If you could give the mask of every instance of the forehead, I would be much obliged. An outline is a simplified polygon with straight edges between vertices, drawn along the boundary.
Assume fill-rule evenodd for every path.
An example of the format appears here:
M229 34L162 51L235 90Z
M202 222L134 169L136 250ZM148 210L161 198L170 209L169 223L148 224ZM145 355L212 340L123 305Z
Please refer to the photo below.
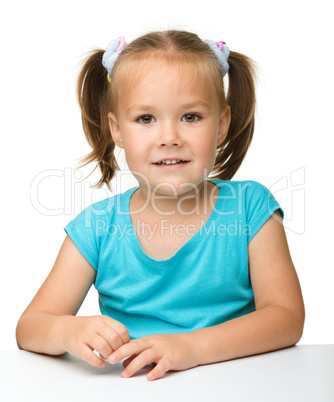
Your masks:
M130 94L134 96L147 96L149 92L158 94L162 97L168 94L172 94L176 97L189 96L204 97L211 100L211 102L218 101L216 88L213 84L212 79L206 70L204 65L187 61L180 62L179 60L168 60L161 58L147 58L133 63L127 63L118 70L115 80L117 83L116 95L119 101L123 98L128 98Z

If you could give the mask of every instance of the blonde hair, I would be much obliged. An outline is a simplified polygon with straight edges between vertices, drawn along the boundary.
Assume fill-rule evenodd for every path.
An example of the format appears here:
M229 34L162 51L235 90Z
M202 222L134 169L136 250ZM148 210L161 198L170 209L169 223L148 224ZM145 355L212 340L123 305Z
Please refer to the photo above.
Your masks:
M231 110L231 121L228 133L225 139L217 148L215 164L210 177L225 180L230 180L239 168L246 154L252 140L254 131L255 95L255 63L245 55L231 51L228 60L229 66L228 77L229 83L226 98L224 86L222 69L214 53L207 44L200 39L196 34L184 31L171 30L148 33L136 39L126 46L117 59L111 74L110 84L107 79L107 72L102 64L104 50L98 49L93 51L86 60L80 73L77 86L77 93L82 115L82 123L86 138L93 151L81 159L80 168L96 160L101 173L101 180L93 186L102 187L105 183L110 190L110 182L119 168L114 153L115 146L109 129L108 116L109 111L116 112L119 89L138 66L138 60L161 58L169 63L174 63L181 66L190 66L196 74L201 74L216 91L220 108L229 105Z

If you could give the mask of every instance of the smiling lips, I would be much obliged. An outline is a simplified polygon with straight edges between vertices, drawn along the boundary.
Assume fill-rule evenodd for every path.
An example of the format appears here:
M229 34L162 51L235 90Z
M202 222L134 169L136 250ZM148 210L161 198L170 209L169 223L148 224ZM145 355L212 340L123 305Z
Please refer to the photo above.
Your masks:
M155 163L153 164L158 165L170 165L183 164L188 162L190 161L178 159L165 159Z

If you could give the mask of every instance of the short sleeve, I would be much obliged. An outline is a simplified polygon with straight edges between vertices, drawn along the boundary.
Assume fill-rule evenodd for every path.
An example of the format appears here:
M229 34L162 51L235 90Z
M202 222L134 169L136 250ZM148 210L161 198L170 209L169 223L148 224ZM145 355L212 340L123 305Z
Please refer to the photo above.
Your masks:
M250 181L245 194L245 198L247 219L247 223L249 227L248 236L248 244L255 235L269 218L276 210L279 210L282 220L284 219L284 213L282 209L277 201L274 197L270 190L263 185L259 183L254 181Z
M95 235L95 231L91 213L90 212L90 208L86 208L75 218L66 225L64 229L81 253L85 258L92 266L96 271L98 264L98 257L99 253L98 248L97 239Z

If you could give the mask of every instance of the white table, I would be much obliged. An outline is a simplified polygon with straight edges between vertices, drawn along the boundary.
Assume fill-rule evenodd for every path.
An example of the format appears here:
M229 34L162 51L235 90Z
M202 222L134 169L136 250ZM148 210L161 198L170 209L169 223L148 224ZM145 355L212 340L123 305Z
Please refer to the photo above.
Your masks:
M80 359L67 354L59 357L46 356L23 351L0 351L0 402L33 401L91 401L151 401L164 402L190 401L263 402L334 402L334 345L323 345L307 346L302 345L261 355L198 367L182 372L170 372L160 379L152 382L147 381L146 375L153 366L147 366L133 377L126 379L120 378L121 364L109 365L102 369L94 368Z

